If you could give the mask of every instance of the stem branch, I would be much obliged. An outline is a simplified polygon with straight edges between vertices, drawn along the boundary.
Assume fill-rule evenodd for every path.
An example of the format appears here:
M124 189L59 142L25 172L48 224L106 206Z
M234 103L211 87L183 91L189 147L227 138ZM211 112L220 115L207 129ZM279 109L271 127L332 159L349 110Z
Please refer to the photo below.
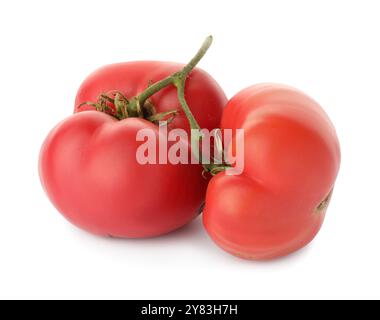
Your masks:
M174 85L178 88L180 87L184 87L185 83L187 77L190 73L196 66L206 53L210 47L213 40L212 35L206 38L201 47L196 54L189 63L184 66L182 70L175 73L151 85L145 90L137 96L131 100L130 104L128 108L133 111L137 109L137 105L143 106L147 99L164 88L170 85ZM184 99L184 94L182 94L184 103L187 103ZM197 122L193 118L193 122ZM184 105L181 103L182 107Z
M177 88L178 94L178 98L182 108L189 122L191 130L192 129L200 130L200 127L190 109L190 108L187 103L185 97L185 86L186 78L185 78L180 77L174 84Z

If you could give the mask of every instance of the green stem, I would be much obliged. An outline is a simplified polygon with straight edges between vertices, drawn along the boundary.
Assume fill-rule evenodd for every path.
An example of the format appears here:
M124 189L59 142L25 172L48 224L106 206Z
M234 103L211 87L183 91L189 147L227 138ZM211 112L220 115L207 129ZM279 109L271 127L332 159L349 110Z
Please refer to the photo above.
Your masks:
M153 84L153 85L150 86L144 91L136 97L135 96L136 102L139 101L140 105L143 105L149 97L150 97L164 88L172 84L173 82L173 75L170 76Z
M170 85L176 85L176 87L179 82L183 82L183 87L185 81L187 77L190 73L196 66L206 53L210 47L213 40L212 36L208 36L205 40L201 47L196 54L187 65L184 66L182 70L171 75L151 85L145 90L137 96L131 100L128 107L132 112L136 111L138 103L142 107L147 99L164 88Z
M191 129L200 130L200 127L190 109L186 101L185 96L185 86L186 78L185 78L180 77L174 84L177 88L178 96L179 101L184 112L189 122L190 127Z
M213 38L212 36L208 36L203 43L201 47L191 61L184 67L180 73L184 76L186 77L195 67L204 56L207 52L211 45L213 40Z

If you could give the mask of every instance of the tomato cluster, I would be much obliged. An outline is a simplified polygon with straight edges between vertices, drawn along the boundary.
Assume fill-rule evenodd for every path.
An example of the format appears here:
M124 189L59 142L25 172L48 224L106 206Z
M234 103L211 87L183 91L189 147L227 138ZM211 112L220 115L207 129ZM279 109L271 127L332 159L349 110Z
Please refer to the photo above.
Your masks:
M340 159L339 142L334 128L327 115L316 102L298 90L286 86L271 84L256 85L243 90L228 101L222 89L210 75L195 66L211 45L210 36L192 61L186 65L153 61L112 64L96 70L84 81L77 94L73 114L56 126L47 137L41 149L39 167L41 182L48 196L57 209L71 222L81 228L98 235L129 238L137 238L158 236L182 227L203 211L204 225L210 236L220 247L237 256L253 259L271 259L291 253L310 242L321 227L339 169ZM234 135L230 141L223 141L223 148L233 153L238 139L244 139L244 169L240 175L229 175L224 169L226 165L189 163L141 164L136 160L136 151L142 143L135 138L140 130L148 129L160 140L159 120L166 122L169 130L182 129L191 136L191 129L244 129L244 135ZM192 142L181 138L179 143L190 150Z

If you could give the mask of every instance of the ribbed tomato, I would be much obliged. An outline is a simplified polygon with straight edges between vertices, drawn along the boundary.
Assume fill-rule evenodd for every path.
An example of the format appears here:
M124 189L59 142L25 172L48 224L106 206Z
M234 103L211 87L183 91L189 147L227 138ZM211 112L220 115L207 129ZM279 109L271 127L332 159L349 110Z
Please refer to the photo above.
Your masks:
M221 129L244 129L244 172L238 176L229 176L224 172L218 174L211 181L208 188L204 213L204 224L212 239L225 250L237 256L253 259L269 259L285 255L304 246L313 239L321 227L332 192L340 164L340 149L336 132L329 118L319 105L309 97L296 89L276 84L263 84L250 87L240 92L229 101L223 114L221 125ZM231 143L226 142L225 148L234 148Z

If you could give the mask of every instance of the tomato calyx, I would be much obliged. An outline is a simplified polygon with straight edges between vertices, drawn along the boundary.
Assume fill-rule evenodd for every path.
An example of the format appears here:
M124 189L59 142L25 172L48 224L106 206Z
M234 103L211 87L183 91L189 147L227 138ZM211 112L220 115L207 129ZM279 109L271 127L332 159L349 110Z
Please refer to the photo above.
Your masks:
M79 105L79 109L85 106L90 106L94 107L97 111L105 113L119 120L129 117L128 107L129 101L125 96L125 95L118 91L107 92L101 93L98 97L96 102L84 102Z
M149 99L145 101L143 105L140 105L139 100L132 104L130 100L122 93L118 91L111 91L109 92L100 94L96 102L85 102L79 105L80 108L86 105L94 107L97 111L105 113L119 120L134 117L143 118L154 123L158 123L160 121L165 121L169 123L173 121L179 110L172 110L160 113L157 113L156 109L152 102ZM137 99L136 97L131 99Z

